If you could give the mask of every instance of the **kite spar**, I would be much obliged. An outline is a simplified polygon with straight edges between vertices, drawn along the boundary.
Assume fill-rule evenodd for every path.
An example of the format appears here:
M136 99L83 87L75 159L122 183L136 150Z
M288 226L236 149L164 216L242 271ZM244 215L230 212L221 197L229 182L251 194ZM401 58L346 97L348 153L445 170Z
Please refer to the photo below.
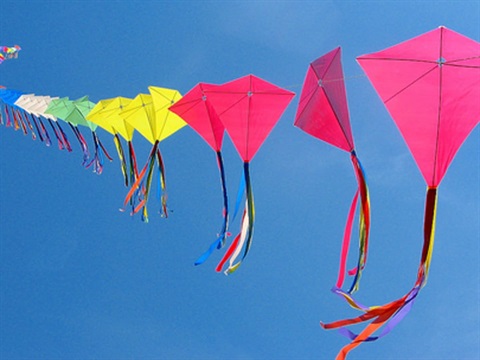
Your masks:
M427 184L424 218L424 236L422 252L416 280L412 289L401 298L385 305L380 306L364 307L350 298L351 305L365 313L359 317L321 325L326 329L337 328L353 341L340 351L336 359L344 359L348 352L363 342L375 340L385 335L400 322L410 309L421 288L425 286L427 281L433 249L437 199L437 189L457 151L473 129L480 121L480 54L480 44L443 26L429 32L402 43L378 52L361 56L357 58L400 131L414 158ZM344 327L363 322L373 320L358 336ZM384 330L377 336L370 336L384 324Z

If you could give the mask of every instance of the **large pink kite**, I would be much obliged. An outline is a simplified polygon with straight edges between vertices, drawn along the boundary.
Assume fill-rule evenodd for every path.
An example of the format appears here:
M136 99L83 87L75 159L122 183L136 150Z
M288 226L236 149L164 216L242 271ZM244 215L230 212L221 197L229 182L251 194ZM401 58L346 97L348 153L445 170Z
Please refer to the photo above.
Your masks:
M243 215L241 229L226 252L216 269L219 273L228 260L229 265L224 274L231 274L238 268L250 250L254 226L254 202L250 176L250 169L249 164L271 131L278 121L295 94L274 85L253 75L248 75L205 91L206 96L223 124L243 162L246 200ZM242 259L235 263L234 262L244 248Z
M427 184L424 220L424 242L416 280L412 289L401 298L385 305L380 306L364 307L351 298L348 294L343 294L352 306L364 312L361 316L328 324L322 324L325 329L338 328L353 341L343 348L336 359L344 359L349 351L365 341L372 341L387 334L407 314L420 290L426 284L429 270L433 247L437 197L437 189L450 164L461 145L480 120L480 43L466 37L444 27L440 27L410 40L378 52L358 57L358 62L366 73L399 129L413 156ZM369 320L373 320L358 336L344 327ZM383 332L376 336L371 335L385 324Z

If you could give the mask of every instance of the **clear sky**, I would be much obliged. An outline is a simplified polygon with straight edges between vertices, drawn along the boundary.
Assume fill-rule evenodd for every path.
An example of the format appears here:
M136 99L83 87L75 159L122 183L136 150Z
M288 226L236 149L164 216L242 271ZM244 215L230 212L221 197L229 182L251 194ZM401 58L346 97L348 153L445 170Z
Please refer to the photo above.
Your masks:
M99 129L99 136L115 159L99 176L81 167L81 150L73 140L74 152L59 151L1 125L0 134L0 359L332 359L347 340L333 331L322 331L318 321L332 321L358 314L329 291L335 282L344 224L356 184L348 154L311 137L292 125L308 63L341 45L352 128L358 153L366 170L371 193L372 227L369 260L356 298L367 305L382 304L404 295L414 284L421 250L425 183L391 118L355 60L356 56L377 51L443 25L479 42L480 38L480 3L476 1L63 1L6 1L0 3L0 45L21 45L20 58L0 64L0 85L30 93L75 98L88 94L93 102L117 96L133 97L151 85L187 91L200 82L223 83L251 73L297 94L250 165L257 215L252 250L240 269L229 278L213 270L224 252L216 252L207 263L195 268L193 262L214 239L221 223L222 198L214 151L189 127L161 143L166 169L169 206L173 211L167 220L155 214L160 205L152 200L148 225L119 211L126 193L111 135ZM429 280L407 318L386 337L353 350L350 359L480 359L480 188L480 129L476 128L461 148L439 188L436 240ZM241 172L242 164L231 142L225 139L224 152L229 194L233 204ZM142 166L151 146L137 134L133 140Z

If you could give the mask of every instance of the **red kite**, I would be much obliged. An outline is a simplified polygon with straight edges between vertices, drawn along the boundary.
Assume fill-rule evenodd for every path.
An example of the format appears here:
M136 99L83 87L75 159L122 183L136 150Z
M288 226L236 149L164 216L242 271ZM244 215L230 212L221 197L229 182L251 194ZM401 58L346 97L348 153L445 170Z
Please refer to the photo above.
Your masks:
M365 266L366 262L370 224L370 215L369 194L364 172L356 153L350 124L344 79L341 62L341 48L339 47L313 61L308 68L298 107L294 125L311 135L330 144L350 153L353 166L358 184L358 188L353 199L348 216L344 236L340 262L340 266L336 288L341 288L344 280L350 237L357 200L360 193L361 203L359 221L359 256L357 268L348 273L355 276L348 293L352 293L358 289L361 273Z
M399 299L385 305L366 308L361 306L351 298L346 296L353 306L365 312L357 318L339 321L329 324L323 324L324 328L338 328L353 341L342 349L337 358L342 360L349 351L365 341L371 341L385 335L407 314L420 290L426 284L433 249L437 196L437 188L460 146L480 120L480 43L466 37L444 27L440 27L417 37L379 52L358 57L359 63L366 73L399 129L413 156L427 184L424 220L424 241L420 263L414 287L405 295ZM358 336L342 327L370 320L374 320ZM369 336L384 324L387 325L379 336Z
M254 202L250 176L250 162L277 122L295 94L265 81L253 75L249 75L215 87L205 92L209 100L219 117L244 163L244 173L246 200L240 232L235 238L215 270L220 272L225 264L229 259L229 265L224 274L233 273L240 265L250 249L254 227ZM241 260L234 264L243 247L244 249L243 256Z

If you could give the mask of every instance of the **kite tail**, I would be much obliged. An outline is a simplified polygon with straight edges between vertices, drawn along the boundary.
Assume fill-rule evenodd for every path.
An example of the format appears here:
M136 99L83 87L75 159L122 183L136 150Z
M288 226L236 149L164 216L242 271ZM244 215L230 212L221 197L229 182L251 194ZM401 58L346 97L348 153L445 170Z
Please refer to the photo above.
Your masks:
M35 132L35 130L36 129L38 133L38 126L35 119L36 118L34 115L30 114L30 119L28 113L25 113L25 118L30 129L32 136L32 140L36 140L37 139L37 135ZM35 127L35 129L34 128L32 124L32 122L34 123ZM32 121L30 121L31 118Z
M156 141L148 157L147 162L142 170L138 175L135 181L132 185L124 201L124 207L130 202L132 206L132 210L131 214L132 216L143 208L142 219L144 222L148 222L147 202L150 189L151 181L151 177L153 172L153 168L155 163L155 158L158 146L158 141ZM138 205L135 204L138 199L139 201ZM146 173L147 177L145 178Z
M90 167L93 163L94 167L94 172L98 174L100 176L103 171L103 160L102 151L109 161L113 160L103 145L95 131L92 130L92 135L95 147L95 149L94 158L88 163L86 167Z
M129 172L130 176L130 184L131 188L125 199L124 209L128 201L132 208L131 215L135 214L135 208L136 198L138 198L139 191L137 189L142 179L137 180L144 177L146 170L146 165L140 174L138 173L137 162L134 149L133 150L133 145L131 141L127 141L128 143L128 155L130 168ZM142 187L143 190L143 184Z
M64 150L66 147L63 141L63 137L61 133L60 135L58 131L55 127L52 121L53 120L47 119L56 137L58 142L58 146L60 150Z
M31 118L33 122L35 118L35 116L31 114L30 115L26 112L23 112L23 117L25 122L30 130L30 131L32 135L32 140L36 140L36 135L33 127L31 123L30 118Z
M24 135L27 135L28 133L26 125L24 122L21 111L19 109L13 108L12 107L12 111L14 119L14 128L15 130L19 130L21 128Z
M161 207L162 211L161 212L161 216L166 218L168 217L167 204L167 199L166 180L164 163L162 157L161 153L159 148L157 147L156 155L158 163L159 177L158 176L159 182L159 188L161 188ZM158 189L157 194L160 194L160 189Z
M255 215L254 200L250 177L249 163L245 161L244 166L245 189L246 195L245 206L242 219L241 231L235 238L222 259L217 266L216 271L220 272L228 259L229 261L229 267L223 272L228 275L236 271L247 255L249 251L253 237ZM244 247L244 252L241 260L234 264L242 249Z
M55 123L58 129L59 133L60 137L61 136L63 144L67 150L68 152L72 152L71 144L70 143L68 139L66 134L60 125L58 121L55 121Z
M14 109L12 108L13 122L13 126L15 131L17 131L20 127L17 114L16 113Z
M404 296L385 305L379 306L366 307L360 304L353 299L350 294L338 289L333 289L337 294L344 297L347 302L355 309L363 311L365 313L354 318L336 321L328 324L320 323L324 329L339 329L339 333L353 341L341 349L336 358L338 360L344 360L349 352L364 342L374 341L388 334L408 313L411 309L417 296L422 288L426 285L433 250L436 215L437 193L436 187L428 187L426 196L424 222L424 241L421 258L416 281L413 288ZM364 322L370 320L374 320L363 329L358 335L345 328L347 326ZM383 326L384 327L381 333L376 336L372 336L374 332Z
M348 215L343 238L340 260L339 268L336 286L338 289L342 288L345 277L346 269L346 265L350 244L351 235L354 217L359 195L359 191L357 190L352 201Z
M223 222L221 230L216 239L210 246L207 251L200 256L195 262L194 265L199 265L205 262L215 249L221 249L225 245L228 234L228 221L229 217L228 200L227 191L226 186L225 173L221 151L217 151L217 164L219 168L220 174L222 191L223 195L223 201L224 205L223 210Z
M47 131L45 126L42 121L41 118L38 118L38 122L40 131L42 135L43 141L44 141L46 146L50 146L51 144L51 140L49 135Z
M366 264L368 249L368 244L370 229L370 203L368 187L364 170L354 150L351 152L351 158L357 180L361 204L360 203L359 224L359 253L357 267L347 272L351 276L355 276L351 286L348 292L353 293L358 290L360 278Z
M94 155L92 159L87 163L85 165L86 169L93 165L93 172L98 174L99 176L103 171L103 157L100 150L99 141L98 137L95 132L95 131L91 130L94 146Z
M144 196L144 200L140 203L135 212L139 211L141 207L142 209L142 221L147 222L148 222L148 217L147 204L151 187L151 183L153 176L153 171L155 163L155 151L150 158L149 161L147 174L146 178Z
M5 127L6 125L6 127L10 127L12 126L11 117L10 112L9 114L9 109L6 104L4 108L6 119Z
M20 110L17 110L18 112L19 121L23 131L24 135L28 135L28 127L27 129L28 119L27 121Z
M224 247L228 233L228 224L229 216L228 197L227 193L226 182L225 171L221 151L217 151L217 164L219 169L221 181L221 185L223 197L223 221L221 230L217 237L222 241L218 244L218 248Z
M133 143L130 141L128 141L129 151L129 168L130 184L134 184L138 177L139 177L137 165L135 151L134 153ZM134 198L130 199L130 201L132 208L132 213L134 212L135 204Z
M424 226L424 243L422 251L421 264L419 268L419 273L417 277L422 279L421 287L425 286L427 281L433 249L435 232L436 215L437 197L437 189L435 186L431 187L429 186L427 189L425 205Z
M98 145L99 145L101 150L102 150L104 154L110 162L113 161L113 158L111 157L101 141L95 133L95 135L98 141Z
M369 193L364 170L355 152L351 151L351 158L357 180L358 186L350 207L345 227L340 259L339 271L337 279L336 288L341 288L345 279L346 265L350 244L351 235L358 199L360 196L359 227L359 253L357 267L348 271L348 275L355 276L348 292L352 293L358 290L361 274L365 266L367 257L368 243L370 228L370 210Z
M138 169L137 165L135 152L131 141L128 141L129 151L129 158L130 172L129 170L130 176L130 182L133 184L136 180L138 177Z
M0 125L4 125L4 121L3 120L4 116L3 113L6 112L6 106L3 106L0 110Z
M83 161L82 166L87 166L90 155L89 153L87 144L83 136L80 131L77 127L70 123L68 123L74 133L76 137L79 142L83 152Z
M126 187L128 187L129 181L127 167L123 148L119 137L117 133L115 133L114 136L114 141L121 166L121 170L124 178L124 183Z

